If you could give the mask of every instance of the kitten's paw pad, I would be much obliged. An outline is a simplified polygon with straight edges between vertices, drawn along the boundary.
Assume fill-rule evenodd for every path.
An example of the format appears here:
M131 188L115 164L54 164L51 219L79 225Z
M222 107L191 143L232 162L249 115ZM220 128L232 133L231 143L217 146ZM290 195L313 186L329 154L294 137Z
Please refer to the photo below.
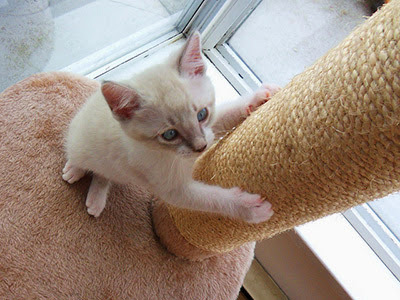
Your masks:
M271 218L273 214L272 205L267 201L265 200L258 204L252 207L245 208L243 212L243 218L246 222L253 223L257 223L264 222Z
M245 221L251 223L258 223L266 221L273 215L272 205L267 201L263 199L260 195L256 194L250 194L239 189L235 191L239 197L238 196L239 204L239 217Z
M72 166L68 161L62 171L63 173L62 177L63 179L64 180L71 184L77 181L82 178L85 174L86 173L85 170Z
M261 91L263 90L269 94L269 98L270 97L274 96L277 92L281 90L281 87L277 85L273 84L269 84L263 83L260 88L259 90Z
M270 84L263 84L251 97L248 105L246 109L247 114L249 115L254 111L260 106L268 101L274 94L280 90L280 87L276 85Z

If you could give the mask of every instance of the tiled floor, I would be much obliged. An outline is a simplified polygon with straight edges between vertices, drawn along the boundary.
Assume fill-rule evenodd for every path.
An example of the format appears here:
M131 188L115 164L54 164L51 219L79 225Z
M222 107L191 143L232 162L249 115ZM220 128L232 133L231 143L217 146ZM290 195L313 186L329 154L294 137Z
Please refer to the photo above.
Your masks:
M2 77L0 84L0 91L19 80L33 73L44 71L58 70L71 64L142 29L161 21L182 10L188 0L100 0L96 1L86 0L36 0L12 1L0 0L0 73Z

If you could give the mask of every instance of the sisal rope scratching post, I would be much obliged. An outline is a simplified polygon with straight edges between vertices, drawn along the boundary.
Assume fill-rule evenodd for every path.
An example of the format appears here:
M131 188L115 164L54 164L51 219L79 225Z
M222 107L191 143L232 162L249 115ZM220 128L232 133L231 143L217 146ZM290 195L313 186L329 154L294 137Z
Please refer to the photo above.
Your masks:
M275 215L265 223L254 225L213 215L169 207L170 213L179 231L189 243L201 249L216 252L228 251L248 241L263 239L323 216L342 211L359 204L383 196L400 189L400 1L391 1L343 41L290 83L236 129L213 147L198 161L194 175L198 180L227 187L239 186L248 191L264 195L274 205Z

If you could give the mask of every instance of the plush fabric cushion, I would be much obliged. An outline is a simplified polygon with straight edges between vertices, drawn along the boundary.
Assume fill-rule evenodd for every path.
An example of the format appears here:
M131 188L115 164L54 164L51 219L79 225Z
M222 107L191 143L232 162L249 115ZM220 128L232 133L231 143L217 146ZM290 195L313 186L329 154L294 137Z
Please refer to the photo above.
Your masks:
M72 117L85 100L99 86L96 82L79 76L63 73L44 73L29 77L4 91L0 97L0 299L156 299L236 299L245 274L248 269L253 256L254 243L250 243L229 253L194 262L179 258L168 252L159 241L153 230L151 214L153 203L153 197L140 187L113 185L104 213L97 219L87 214L84 202L90 181L90 175L71 186L62 180L61 171L65 163L63 144L65 132Z

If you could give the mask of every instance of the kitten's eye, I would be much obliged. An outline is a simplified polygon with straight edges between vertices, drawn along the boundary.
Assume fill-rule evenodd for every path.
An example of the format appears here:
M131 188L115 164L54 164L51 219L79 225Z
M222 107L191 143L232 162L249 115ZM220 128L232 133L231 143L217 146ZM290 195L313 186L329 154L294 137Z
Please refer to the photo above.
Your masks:
M197 115L198 121L200 122L206 119L208 115L208 111L207 108L204 108L200 110Z
M177 137L179 132L174 129L170 129L166 131L161 135L165 140L170 141Z

